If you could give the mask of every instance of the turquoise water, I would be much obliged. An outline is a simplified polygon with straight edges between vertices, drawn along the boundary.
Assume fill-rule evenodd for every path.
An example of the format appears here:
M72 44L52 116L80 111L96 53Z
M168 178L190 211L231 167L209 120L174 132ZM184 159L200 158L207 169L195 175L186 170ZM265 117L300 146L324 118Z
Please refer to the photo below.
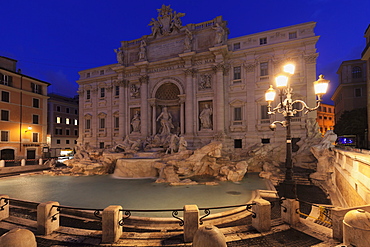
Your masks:
M154 179L118 179L114 178L110 175L73 177L74 176L56 176L40 175L9 177L0 179L0 194L8 195L12 198L37 202L56 201L64 206L79 207L95 209L104 208L110 205L120 205L125 209L182 209L184 205L195 204L199 207L212 207L242 204L248 202L251 198L251 192L257 189L266 189L266 181L258 177L258 174L248 174L248 176L241 181L236 183L230 182L220 182L217 186L203 185L171 186L167 184L156 184ZM134 212L133 215L142 216L157 216L152 213L148 214Z

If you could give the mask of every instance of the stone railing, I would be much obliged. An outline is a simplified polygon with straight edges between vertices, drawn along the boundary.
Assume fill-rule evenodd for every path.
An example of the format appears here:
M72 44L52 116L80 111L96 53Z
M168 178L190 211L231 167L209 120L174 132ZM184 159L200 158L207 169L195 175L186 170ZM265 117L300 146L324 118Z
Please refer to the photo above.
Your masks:
M112 243L116 242L122 237L124 222L129 216L131 211L146 211L144 210L124 210L121 206L115 205L109 206L103 209L99 209L77 208L62 206L57 202L53 201L37 204L37 221L36 225L37 229L37 234L42 235L49 235L58 230L60 226L60 213L64 210L93 211L95 216L101 219L102 225L101 233L102 239L102 243ZM195 234L201 224L203 219L210 214L200 217L200 210L204 210L208 212L213 208L200 208L196 205L186 205L181 209L155 210L145 210L148 211L173 211L172 214L175 219L179 221L180 226L183 226L183 232L184 242L192 242ZM260 198L256 198L250 204L227 206L222 208L231 207L243 207L251 213L252 217L252 225L257 231L262 232L269 231L271 227L271 206L269 201ZM23 202L20 200L12 199L7 195L0 195L0 221L7 219L10 215L10 206L13 202ZM183 212L183 218L177 217L177 212L179 211Z
M362 153L350 150L344 150L336 148L334 151L334 155L332 180L337 194L344 203L344 206L352 207L370 204L370 155L366 153Z

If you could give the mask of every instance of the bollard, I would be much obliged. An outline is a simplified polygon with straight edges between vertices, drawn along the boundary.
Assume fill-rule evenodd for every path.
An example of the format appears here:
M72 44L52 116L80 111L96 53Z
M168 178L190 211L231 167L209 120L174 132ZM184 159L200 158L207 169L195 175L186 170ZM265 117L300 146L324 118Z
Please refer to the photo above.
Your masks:
M0 160L0 167L5 167L5 160Z
M58 202L51 201L43 203L40 203L37 208L37 233L43 235L48 235L59 228L59 212L57 207L52 207L55 206L59 206Z
M27 160L23 159L21 161L21 166L25 166L26 165L26 161Z
M283 221L284 222L289 224L292 226L293 226L297 225L300 221L300 217L298 213L297 214L297 209L299 209L299 202L295 199L285 199L282 204L281 207L281 217Z
M192 247L210 247L208 246L217 247L227 247L226 240L226 239L223 233L216 227L211 225L206 225L208 226L203 226L198 229L194 237L193 243Z
M271 228L271 205L269 201L262 199L256 199L252 202L256 204L252 206L252 210L255 214L256 217L252 217L252 225L257 231L261 232L265 232L270 230Z
M0 220L1 220L5 219L9 217L9 199L8 201L9 196L7 195L0 195Z
M356 210L352 210L346 213L343 220L343 242L345 246L367 247L370 246L370 213L362 209L358 209Z
M113 243L117 241L118 241L122 234L122 230L123 228L119 223L119 222L122 218L122 208L121 206L111 205L104 209L102 215L102 242L105 243Z
M13 247L11 246L18 247L37 247L37 244L35 236L31 231L26 229L14 228L0 237L0 246L4 246Z
M198 205L185 205L183 209L184 209L184 241L185 243L192 242L195 234L197 231L199 227L199 210L197 206Z

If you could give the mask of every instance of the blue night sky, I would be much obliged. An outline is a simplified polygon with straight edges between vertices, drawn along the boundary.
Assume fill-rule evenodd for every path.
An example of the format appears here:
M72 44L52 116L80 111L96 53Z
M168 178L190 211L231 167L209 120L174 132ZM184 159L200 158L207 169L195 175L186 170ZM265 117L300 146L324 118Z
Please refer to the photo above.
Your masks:
M146 0L136 1L114 0L31 0L2 1L1 8L1 20L0 56L5 56L18 60L18 68L22 69L22 73L50 83L49 91L68 96L75 96L78 86L76 82L79 78L78 71L104 65L116 63L116 55L113 50L120 46L120 41L136 39L151 33L149 25L151 18L157 18L157 9L161 8L162 4L171 5L172 10L186 14L182 19L183 25L207 21L221 15L228 23L228 27L230 31L229 38L241 36L311 21L317 22L315 33L320 36L317 46L319 57L317 61L317 75L324 74L326 79L331 80L330 93L325 96L325 103L331 103L329 99L338 82L336 71L343 60L359 59L365 46L364 32L370 23L370 0L270 0L260 1L238 0L229 1L209 0Z

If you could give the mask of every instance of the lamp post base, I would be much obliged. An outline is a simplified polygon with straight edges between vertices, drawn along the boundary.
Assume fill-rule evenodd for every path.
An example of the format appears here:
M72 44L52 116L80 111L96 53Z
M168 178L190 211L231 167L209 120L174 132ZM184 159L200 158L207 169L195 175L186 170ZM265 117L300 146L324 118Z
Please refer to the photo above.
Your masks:
M295 199L297 198L296 187L296 182L292 180L284 180L283 182L279 184L278 195L279 193L280 198L283 197L287 198L288 199Z

